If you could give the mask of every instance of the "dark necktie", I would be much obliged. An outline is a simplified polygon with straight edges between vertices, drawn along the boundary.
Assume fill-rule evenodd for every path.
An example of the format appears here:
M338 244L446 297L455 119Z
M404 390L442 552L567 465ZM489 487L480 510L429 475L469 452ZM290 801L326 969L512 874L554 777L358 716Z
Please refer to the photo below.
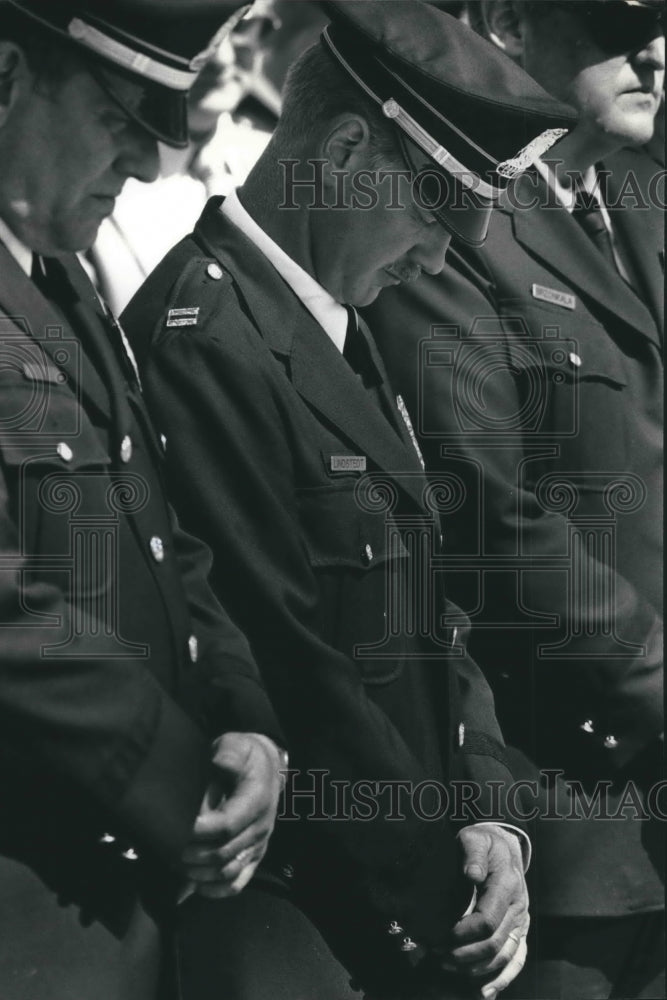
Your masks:
M591 241L615 271L617 269L611 237L604 220L599 202L593 195L581 187L575 187L575 206L572 214Z
M366 386L372 381L373 366L369 354L368 346L360 329L356 310L350 306L345 306L348 316L348 321L343 351L343 356L356 374L361 378Z

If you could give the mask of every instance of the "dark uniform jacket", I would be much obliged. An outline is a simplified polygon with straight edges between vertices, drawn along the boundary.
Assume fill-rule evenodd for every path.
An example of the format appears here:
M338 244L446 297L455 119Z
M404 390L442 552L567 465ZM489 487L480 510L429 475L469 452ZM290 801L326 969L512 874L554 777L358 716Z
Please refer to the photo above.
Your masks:
M457 776L509 780L487 685L462 648L465 625L440 626L446 607L437 583L418 590L439 547L439 530L418 457L371 339L364 334L370 385L365 387L314 319L266 259L239 230L219 214L220 199L212 199L194 233L169 254L128 307L122 319L138 355L153 416L167 439L168 481L180 518L210 543L214 551L213 586L247 634L292 748L296 790L324 788L309 798L288 795L276 842L276 863L289 872L293 892L347 966L367 982L383 978L397 984L412 955L403 938L427 945L442 943L471 895L459 881L457 848L440 793L431 783ZM389 822L389 784L404 782L408 796L394 790L399 819ZM410 792L425 781L423 804L413 808Z
M164 499L160 469L162 448L151 427L118 333L104 314L88 279L75 259L52 265L64 313L27 278L12 256L0 245L0 942L0 994L4 1000L39 1000L43 997L145 998L151 977L154 926L140 911L158 914L175 899L179 881L174 866L190 836L208 778L209 738L226 730L276 731L275 720L244 638L219 608L205 580L211 554L179 529Z
M665 805L646 796L647 786L658 779L663 725L661 579L663 221L658 208L648 206L653 165L642 153L627 152L615 157L606 200L613 206L625 191L627 205L611 212L617 243L636 289L629 288L567 212L551 199L551 207L516 208L548 197L538 175L522 177L509 203L496 212L483 250L452 250L444 274L382 295L370 312L379 345L391 375L413 411L428 469L452 476L452 502L444 526L453 595L473 617L473 649L492 684L506 741L520 750L515 769L527 780L538 779L537 768L561 770L593 795L596 778L608 783L610 816L625 800L633 803L617 820L545 820L537 830L534 899L540 912L564 915L616 915L661 907L664 851L657 825L643 817ZM558 781L549 803L550 776L542 777L541 811L569 815L573 801ZM529 792L526 809L535 806L535 793Z

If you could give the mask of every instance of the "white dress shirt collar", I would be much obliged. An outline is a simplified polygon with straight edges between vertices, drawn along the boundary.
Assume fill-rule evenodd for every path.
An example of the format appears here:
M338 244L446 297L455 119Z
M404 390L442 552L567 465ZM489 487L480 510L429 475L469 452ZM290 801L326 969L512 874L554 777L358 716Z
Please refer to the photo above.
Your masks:
M30 277L32 270L33 252L20 241L9 228L4 221L0 218L0 239L28 277Z
M344 347L348 320L348 315L345 307L338 303L316 280L294 261L268 236L243 207L236 191L234 191L224 199L220 212L245 235L264 255L327 334L341 353Z

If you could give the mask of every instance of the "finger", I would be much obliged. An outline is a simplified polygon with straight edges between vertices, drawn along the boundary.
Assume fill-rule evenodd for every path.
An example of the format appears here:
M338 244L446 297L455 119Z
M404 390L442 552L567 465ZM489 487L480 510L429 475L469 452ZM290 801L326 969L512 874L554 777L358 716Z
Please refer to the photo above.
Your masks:
M253 877L259 863L253 863L244 867L240 873L233 882L229 883L223 882L197 886L197 894L210 899L217 899L230 898L236 896L243 890Z
M527 955L527 947L526 938L523 937L513 957L497 978L493 980L482 988L482 995L485 1000L494 1000L497 995L511 984L521 971L525 963Z
M489 917L482 914L474 914L464 919L472 924L476 936L472 939L468 937L466 943L452 949L451 954L454 960L460 965L471 965L482 962L492 961L498 954L508 939L510 933L524 926L526 914L522 906L512 905L506 912L497 925Z
M507 934L514 926L521 926L528 911L528 896L523 873L510 858L504 858L482 886L478 887L477 899L474 910L458 922L453 929L452 935L455 948L468 944L486 940L495 934L500 926L505 922Z
M254 825L241 832L239 836L228 842L208 841L198 841L194 840L187 846L182 855L183 862L188 865L209 864L215 857L220 864L225 864L242 851L256 846L267 840L270 832Z
M509 933L507 938L495 957L487 961L472 965L467 970L467 974L475 978L486 977L494 973L498 973L507 966L513 957L520 945L522 940L522 935L515 929Z
M254 851L249 849L242 852L226 865L212 864L208 866L200 866L186 867L185 871L188 878L198 886L207 885L218 883L231 886L249 864L257 866L262 859L265 853L264 849Z
M460 831L459 839L463 852L463 870L465 875L476 884L482 883L487 877L488 873L489 853L492 846L492 840L490 834L484 829L478 829L473 826Z

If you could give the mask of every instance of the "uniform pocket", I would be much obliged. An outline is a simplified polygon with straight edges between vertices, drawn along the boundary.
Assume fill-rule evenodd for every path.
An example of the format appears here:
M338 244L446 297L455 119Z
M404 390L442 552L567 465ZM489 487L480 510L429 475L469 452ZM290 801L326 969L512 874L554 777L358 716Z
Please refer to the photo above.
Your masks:
M384 510L374 513L363 508L357 499L354 481L347 480L327 486L301 489L296 491L305 547L320 588L319 624L325 640L354 660L365 683L386 683L401 675L406 651L406 638L391 626L397 619L394 603L407 587L409 559L398 530Z

